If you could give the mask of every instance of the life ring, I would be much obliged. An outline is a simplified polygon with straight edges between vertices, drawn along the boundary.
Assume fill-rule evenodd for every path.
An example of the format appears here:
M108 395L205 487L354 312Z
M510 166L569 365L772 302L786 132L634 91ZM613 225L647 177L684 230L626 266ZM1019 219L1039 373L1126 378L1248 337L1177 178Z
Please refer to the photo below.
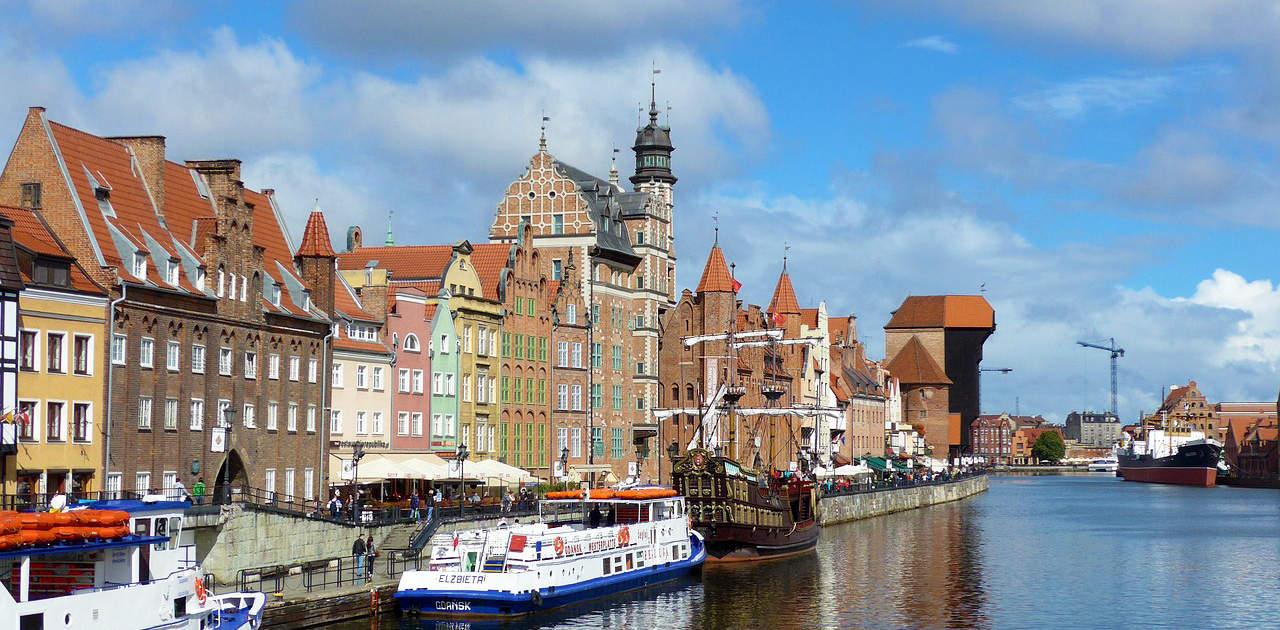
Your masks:
M619 546L625 546L629 544L630 540L629 531L628 527L624 526L618 531L617 536L617 541Z
M195 580L195 593L198 601L202 605L206 602L208 594L202 578L198 577Z
M563 539L560 537L556 537L554 541L554 548L557 555L563 555L564 553L565 545Z

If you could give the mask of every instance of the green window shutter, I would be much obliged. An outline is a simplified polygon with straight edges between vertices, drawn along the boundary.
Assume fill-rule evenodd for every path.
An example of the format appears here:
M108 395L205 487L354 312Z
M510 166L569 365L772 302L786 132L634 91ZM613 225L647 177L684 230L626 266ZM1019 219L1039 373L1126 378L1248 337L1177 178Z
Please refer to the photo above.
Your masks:
M538 404L541 405L545 404L546 400L546 380L540 379L538 383Z
M501 376L501 402L505 404L509 402L509 376Z
M534 378L526 378L526 398L525 400L526 404L532 404L534 395Z

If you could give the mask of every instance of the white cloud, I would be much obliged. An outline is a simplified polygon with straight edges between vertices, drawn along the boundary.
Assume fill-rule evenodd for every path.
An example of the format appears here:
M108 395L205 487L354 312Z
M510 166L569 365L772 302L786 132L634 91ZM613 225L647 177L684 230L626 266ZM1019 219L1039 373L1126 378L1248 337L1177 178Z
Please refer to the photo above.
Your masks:
M913 39L902 43L901 47L922 49L945 54L957 54L959 51L959 45L942 36L935 35Z
M1140 106L1151 104L1164 98L1175 85L1173 77L1166 75L1145 76L1105 76L1089 77L1056 85L1030 93L1017 96L1012 101L1018 106L1031 111L1050 113L1065 118L1076 118L1100 107L1115 112L1125 112Z

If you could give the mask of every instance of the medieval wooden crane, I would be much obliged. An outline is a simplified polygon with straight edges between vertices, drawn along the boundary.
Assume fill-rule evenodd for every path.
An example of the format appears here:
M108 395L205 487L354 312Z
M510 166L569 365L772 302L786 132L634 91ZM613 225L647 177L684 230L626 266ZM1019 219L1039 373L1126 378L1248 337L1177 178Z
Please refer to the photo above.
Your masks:
M1111 400L1111 414L1118 418L1117 401L1117 359L1124 356L1125 350L1116 346L1114 338L1109 338L1110 346L1104 346L1083 341L1077 341L1077 344L1083 347L1098 349L1110 352Z

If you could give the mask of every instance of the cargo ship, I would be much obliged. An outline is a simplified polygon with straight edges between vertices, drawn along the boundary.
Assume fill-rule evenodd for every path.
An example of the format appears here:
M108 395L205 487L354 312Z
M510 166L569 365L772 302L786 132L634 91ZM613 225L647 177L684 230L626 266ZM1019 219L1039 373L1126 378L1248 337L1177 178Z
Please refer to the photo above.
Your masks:
M1142 439L1128 440L1118 448L1116 453L1118 464L1117 475L1129 481L1210 487L1216 486L1223 445L1215 440L1206 437L1202 431L1173 426L1166 426L1162 428L1147 428Z

